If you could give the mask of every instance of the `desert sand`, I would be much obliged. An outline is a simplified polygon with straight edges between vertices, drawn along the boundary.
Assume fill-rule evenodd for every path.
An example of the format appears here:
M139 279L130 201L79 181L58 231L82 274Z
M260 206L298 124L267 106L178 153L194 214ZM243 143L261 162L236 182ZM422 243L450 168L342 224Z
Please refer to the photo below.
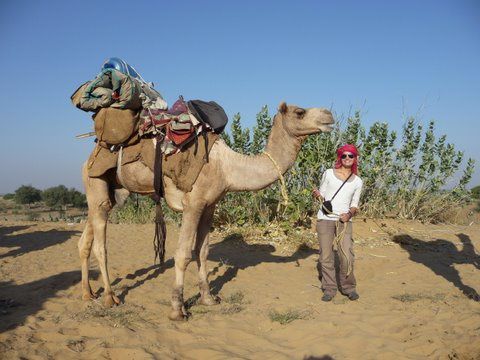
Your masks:
M166 264L162 270L153 265L153 225L109 225L107 233L111 281L123 304L106 310L100 301L85 302L81 300L79 257L76 248L83 224L0 221L0 359L450 359L480 359L480 256L480 225L425 225L414 221L366 220L357 219L354 232L356 257L355 271L361 298L353 303L339 293L330 304L322 302L316 262L315 233L305 232L307 246L295 251L272 240L246 238L241 234L213 231L209 263L211 287L223 300L219 306L207 307L194 304L198 293L196 262L191 263L186 276L185 297L192 315L188 322L170 322L167 317L174 274L172 256L179 230L172 225L168 228ZM95 261L91 260L94 290L101 290L102 284Z

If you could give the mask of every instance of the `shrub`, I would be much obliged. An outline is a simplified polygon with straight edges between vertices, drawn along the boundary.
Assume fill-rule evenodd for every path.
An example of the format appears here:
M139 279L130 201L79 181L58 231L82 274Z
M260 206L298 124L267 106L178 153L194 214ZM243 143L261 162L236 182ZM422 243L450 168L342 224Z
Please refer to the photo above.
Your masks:
M68 189L63 185L57 185L59 186L49 188L43 191L42 198L46 205L52 208L66 207L67 205L71 205L77 208L84 208L87 206L86 201L86 196L73 188Z
M479 198L480 200L480 185L478 186L476 186L471 189L472 196L473 198L478 200ZM6 198L5 195L4 198Z
M14 199L16 203L23 204L31 204L37 202L41 200L41 190L37 189L30 185L21 185L15 192Z
M124 223L131 224L135 223L139 224L150 223L154 221L155 215L155 204L153 200L148 197L143 197L136 194L131 194L127 199L125 203L122 207L115 207L112 212L110 219L111 222L116 223Z
M344 127L338 122L333 132L314 135L307 138L292 169L285 176L286 185L290 201L287 207L283 207L278 180L268 188L258 192L229 193L218 205L215 220L216 224L231 223L241 225L245 223L263 223L274 220L287 222L308 226L310 217L318 211L319 204L312 200L311 189L318 187L321 174L327 169L332 167L335 159L335 151L342 143L356 143L360 152L359 166L364 185L360 210L367 216L380 217L388 215L431 222L446 220L445 216L469 201L469 193L466 189L474 171L474 160L469 158L463 166L464 153L457 150L453 144L448 143L445 135L437 138L435 134L435 121L430 121L426 129L413 118L407 118L399 138L396 132L390 130L387 123L377 121L368 129L363 127L360 112L356 112L348 118ZM231 135L224 133L222 137L234 150L246 154L257 154L261 152L266 143L272 123L266 105L257 116L257 123L254 127L252 142L248 132L242 129L240 122L240 114L236 114L231 127ZM462 166L464 171L454 188L446 190L445 186L455 175ZM471 194L478 194L479 189L473 188Z

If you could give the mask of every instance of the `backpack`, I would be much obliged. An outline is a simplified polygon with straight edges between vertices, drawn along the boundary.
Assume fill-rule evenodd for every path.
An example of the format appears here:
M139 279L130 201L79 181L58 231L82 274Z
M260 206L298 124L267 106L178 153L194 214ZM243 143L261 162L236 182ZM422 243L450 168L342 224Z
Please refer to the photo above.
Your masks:
M108 108L101 108L98 112L93 115L94 125L96 136L101 146L110 147L110 145L125 144L129 144L136 141L138 136L135 136L138 131L138 126L139 116L137 112L129 109L119 109L110 107Z
M200 100L192 100L187 102L188 107L191 113L201 122L209 125L216 134L222 133L228 121L228 118L224 110L220 105L213 101L207 102Z

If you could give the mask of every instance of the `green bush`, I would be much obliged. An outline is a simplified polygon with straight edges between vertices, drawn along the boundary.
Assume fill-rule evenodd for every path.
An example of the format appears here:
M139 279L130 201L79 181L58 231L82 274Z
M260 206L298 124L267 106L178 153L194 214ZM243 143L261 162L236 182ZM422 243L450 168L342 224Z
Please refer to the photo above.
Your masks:
M86 208L86 196L73 188L68 189L63 185L57 185L59 186L48 188L42 192L42 199L46 205L52 208L57 208L64 207L68 205L71 205L77 208Z
M30 185L22 185L15 191L14 200L16 203L21 204L31 204L37 202L41 200L41 190L37 189Z
M390 130L387 123L375 122L368 130L362 125L360 112L355 112L353 116L349 117L343 127L338 122L333 132L314 135L307 138L292 169L285 175L286 185L290 201L287 207L282 206L279 181L267 188L258 192L229 193L218 205L215 219L216 223L235 223L239 225L246 223L263 223L274 220L304 225L308 226L310 217L318 211L318 203L314 202L311 196L311 190L319 186L319 179L324 171L333 166L336 148L345 143L355 143L360 151L359 168L364 184L361 205L361 210L364 215L372 217L382 217L388 215L403 218L434 222L448 220L444 216L469 201L469 193L466 188L472 176L474 168L474 159L469 159L463 164L464 153L457 150L453 144L447 143L446 135L435 137L435 123L431 120L426 129L413 118L409 118L404 125L400 139L395 131ZM257 116L257 123L254 127L252 142L248 131L242 129L240 122L240 113L236 115L232 122L230 134L224 133L222 137L232 149L245 154L258 154L264 149L272 123L266 105ZM454 187L448 190L444 189L446 185L456 174L463 167L463 173Z
M472 197L475 199L479 200L480 198L480 185L478 186L476 186L471 189ZM5 199L5 196L4 197Z

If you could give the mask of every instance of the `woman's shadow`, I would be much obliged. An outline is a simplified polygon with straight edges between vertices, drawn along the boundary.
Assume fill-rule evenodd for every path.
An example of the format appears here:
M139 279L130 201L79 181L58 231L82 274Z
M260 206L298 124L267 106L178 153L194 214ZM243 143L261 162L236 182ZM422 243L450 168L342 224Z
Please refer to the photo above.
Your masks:
M480 256L475 253L475 249L469 236L465 234L456 234L463 246L462 250L458 251L455 245L447 240L439 239L432 241L424 241L413 238L408 235L400 235L394 236L393 241L399 244L404 249L408 251L411 259L428 267L436 274L443 277L457 287L467 297L475 301L480 301L480 296L476 290L469 286L463 283L458 272L453 265L456 264L469 264L473 265L480 270Z

